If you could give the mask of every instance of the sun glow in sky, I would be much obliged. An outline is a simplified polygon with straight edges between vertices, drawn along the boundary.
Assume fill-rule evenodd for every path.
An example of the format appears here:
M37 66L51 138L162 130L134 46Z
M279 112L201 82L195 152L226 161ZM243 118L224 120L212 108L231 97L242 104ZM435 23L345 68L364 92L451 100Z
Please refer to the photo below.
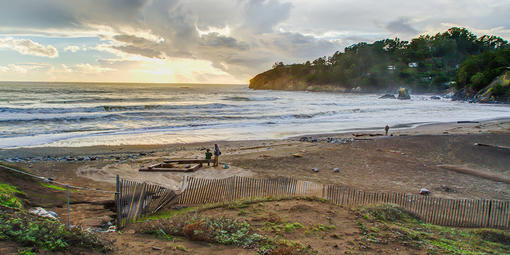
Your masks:
M464 1L376 1L318 0L314 1L294 0L219 0L215 1L183 0L92 0L88 1L70 0L0 0L0 80L9 81L155 82L226 83L245 83L256 74L270 68L274 62L295 63L330 55L354 43L364 41L369 42L390 37L408 39L424 33L434 34L455 26L466 27L477 35L492 34L508 40L510 36L510 0Z

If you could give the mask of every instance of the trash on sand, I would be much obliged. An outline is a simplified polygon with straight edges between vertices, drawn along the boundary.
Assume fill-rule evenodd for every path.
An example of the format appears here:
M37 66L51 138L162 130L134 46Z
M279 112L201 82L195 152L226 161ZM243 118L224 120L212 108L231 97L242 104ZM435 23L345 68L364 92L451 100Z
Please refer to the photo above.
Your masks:
M52 211L48 211L41 207L34 207L36 208L29 209L29 212L33 214L38 215L42 217L45 217L57 220L58 215L54 212Z

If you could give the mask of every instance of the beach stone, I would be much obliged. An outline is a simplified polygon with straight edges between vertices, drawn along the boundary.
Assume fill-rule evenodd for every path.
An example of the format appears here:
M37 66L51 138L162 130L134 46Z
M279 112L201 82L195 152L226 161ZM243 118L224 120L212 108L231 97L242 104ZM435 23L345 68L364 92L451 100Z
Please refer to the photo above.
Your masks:
M319 172L319 169L317 168L313 168L312 171L315 172Z
M421 188L419 194L424 195L429 195L430 193L430 191L429 190L425 188Z
M396 99L396 97L392 94L386 94L380 97L378 98L381 99Z
M398 91L398 95L397 99L404 100L412 99L411 98L409 92L407 88L400 88Z
M293 157L297 158L301 158L304 156L300 153L296 153L292 155L294 156Z
M308 142L309 140L309 138L307 137L301 137L299 140L299 141L304 142Z
M335 168L332 170L336 173L340 172L339 171L339 168Z

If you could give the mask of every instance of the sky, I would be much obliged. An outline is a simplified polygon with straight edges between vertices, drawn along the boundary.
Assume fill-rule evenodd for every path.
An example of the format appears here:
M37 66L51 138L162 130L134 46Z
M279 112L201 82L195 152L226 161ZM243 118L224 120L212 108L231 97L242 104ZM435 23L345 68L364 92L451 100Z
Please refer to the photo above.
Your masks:
M275 62L300 63L323 56L329 56L355 43L398 37L406 41L421 34L433 34L444 31L453 26L465 27L477 35L490 34L510 40L510 0L415 0L399 1L393 0L377 1L359 0L355 1L337 0L221 0L208 1L194 0L0 0L0 80L9 81L123 82L199 83L246 84L253 76L270 68Z

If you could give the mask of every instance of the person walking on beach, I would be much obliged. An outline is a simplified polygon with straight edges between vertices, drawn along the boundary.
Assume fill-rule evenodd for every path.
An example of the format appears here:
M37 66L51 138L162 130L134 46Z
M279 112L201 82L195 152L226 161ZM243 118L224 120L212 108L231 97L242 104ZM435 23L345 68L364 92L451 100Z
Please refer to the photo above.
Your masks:
M207 160L211 160L212 156L212 152L211 154L210 149L207 149L205 155L205 159ZM209 161L207 162L208 166L210 166L210 162Z
M214 162L213 166L218 166L219 164L219 157L221 154L221 152L218 145L216 144L215 143L214 156Z
M386 136L388 136L389 127L387 124L384 129L385 131Z

